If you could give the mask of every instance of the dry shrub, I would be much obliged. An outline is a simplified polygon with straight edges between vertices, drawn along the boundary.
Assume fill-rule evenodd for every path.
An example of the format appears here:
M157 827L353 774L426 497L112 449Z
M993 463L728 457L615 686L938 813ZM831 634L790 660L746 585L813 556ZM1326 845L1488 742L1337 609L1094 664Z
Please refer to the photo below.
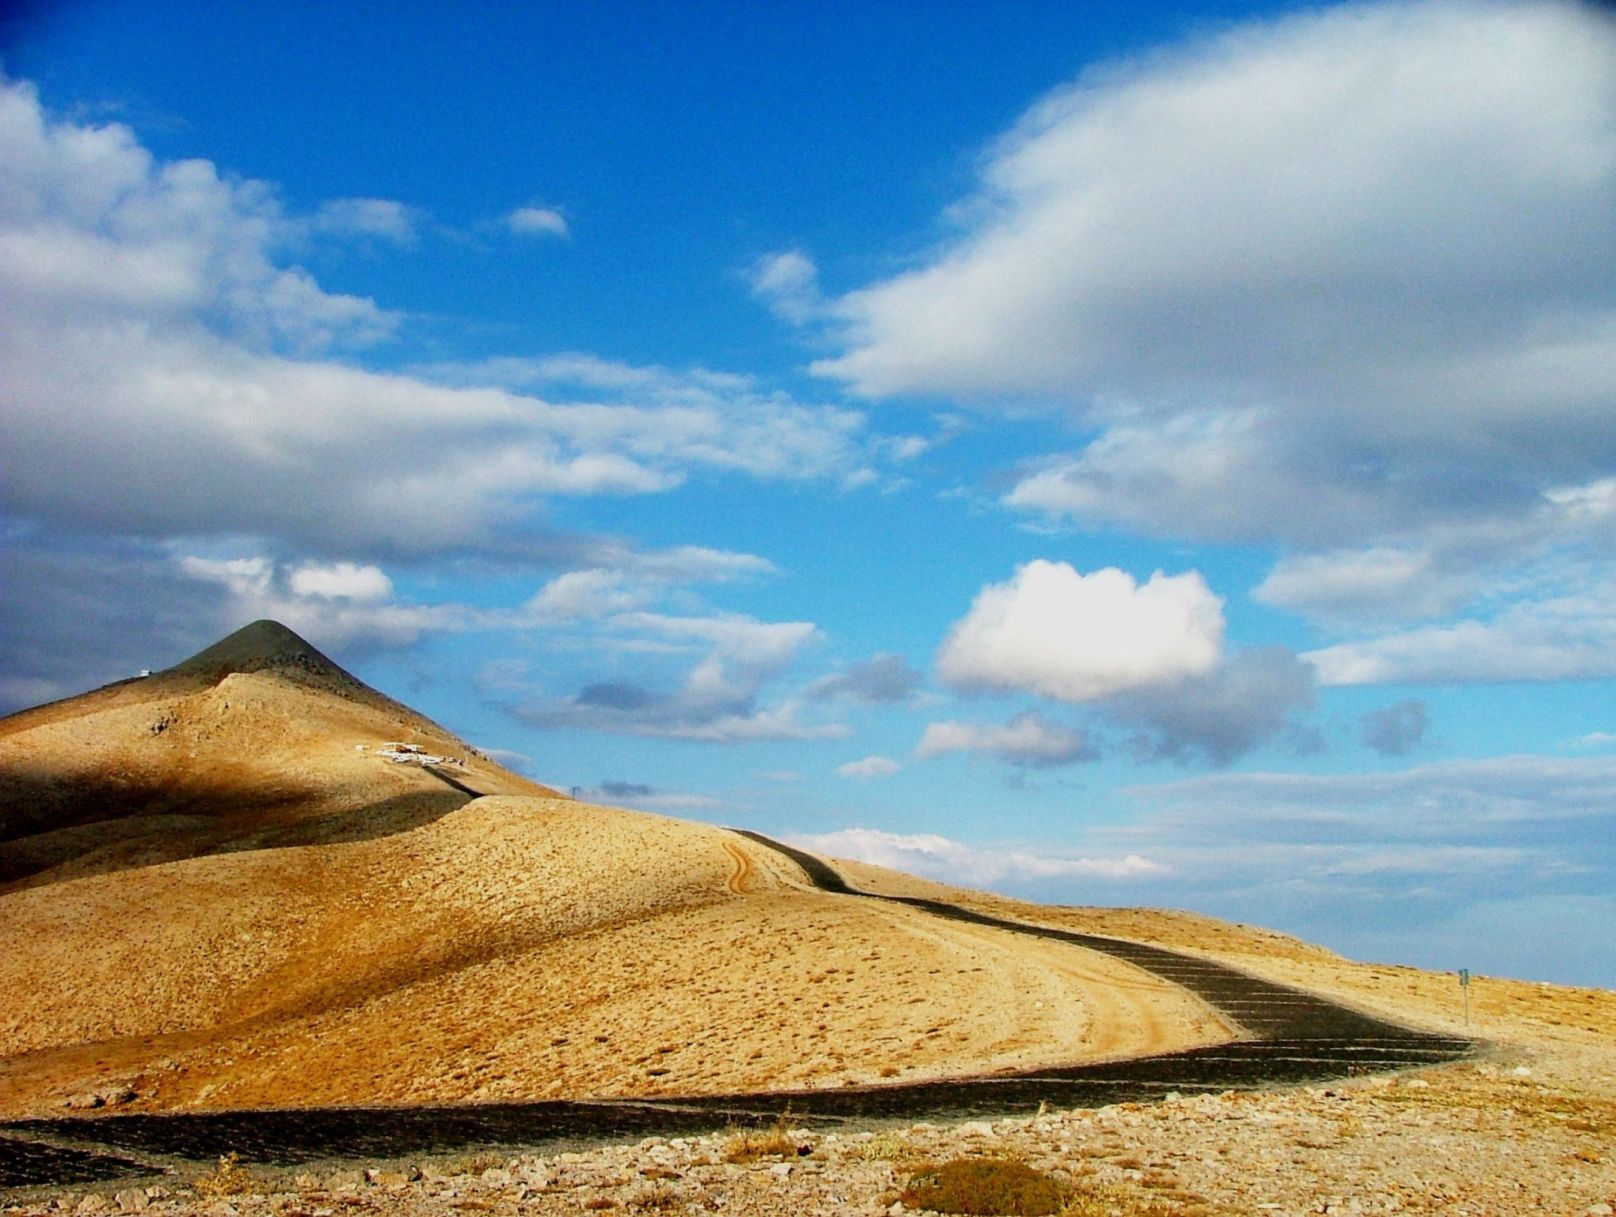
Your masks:
M490 1168L503 1167L507 1161L504 1155L492 1152L479 1152L462 1156L452 1157L443 1161L439 1168L443 1174L451 1176L466 1175L478 1175Z
M905 1137L898 1132L883 1132L871 1136L868 1140L855 1144L850 1151L850 1156L860 1161L890 1161L912 1155L912 1149Z
M767 1128L732 1130L725 1144L724 1161L733 1164L742 1164L766 1157L792 1158L800 1155L799 1145L788 1134L789 1108L781 1113L773 1125Z
M199 1196L212 1198L250 1193L257 1190L258 1183L250 1171L240 1167L238 1153L232 1152L220 1157L215 1169L192 1180L192 1187Z
M1062 1212L1069 1192L1059 1180L1017 1161L991 1158L959 1159L921 1167L914 1172L899 1199L906 1207L950 1214L985 1215L1011 1215L1015 1217L1044 1217Z
M682 1206L683 1198L678 1191L664 1184L659 1184L633 1195L627 1202L630 1208L640 1211L668 1211Z
M1211 1211L1199 1197L1189 1193L1178 1193L1171 1197L1147 1197L1123 1188L1083 1182L1069 1190L1061 1211L1062 1217L1199 1217Z

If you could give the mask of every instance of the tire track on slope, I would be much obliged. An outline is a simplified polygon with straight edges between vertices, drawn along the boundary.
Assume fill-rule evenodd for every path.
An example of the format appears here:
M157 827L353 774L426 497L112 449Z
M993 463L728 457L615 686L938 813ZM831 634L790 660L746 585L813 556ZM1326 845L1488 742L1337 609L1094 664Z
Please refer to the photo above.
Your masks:
M726 881L726 888L731 894L744 895L749 890L747 885L753 873L753 864L745 850L731 842L723 842L723 848L730 858L734 866L734 870Z

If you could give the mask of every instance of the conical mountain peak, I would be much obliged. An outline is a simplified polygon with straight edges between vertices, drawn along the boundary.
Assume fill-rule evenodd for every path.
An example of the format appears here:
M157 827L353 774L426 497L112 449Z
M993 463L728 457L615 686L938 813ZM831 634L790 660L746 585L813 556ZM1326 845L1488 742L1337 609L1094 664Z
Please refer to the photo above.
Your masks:
M362 683L291 629L276 621L265 619L249 624L169 669L171 674L203 677L215 683L229 675L268 672L289 676L305 682L312 681L349 688L363 688Z

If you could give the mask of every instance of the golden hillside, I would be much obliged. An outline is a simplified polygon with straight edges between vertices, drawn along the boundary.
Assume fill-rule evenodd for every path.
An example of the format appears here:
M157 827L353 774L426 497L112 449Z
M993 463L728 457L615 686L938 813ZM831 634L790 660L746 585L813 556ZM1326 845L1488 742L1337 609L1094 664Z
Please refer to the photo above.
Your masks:
M689 1093L905 1079L1135 1054L1226 1039L1232 1028L1184 991L1110 958L977 926L946 924L913 909L815 892L790 860L724 829L575 802L505 770L428 720L365 686L282 626L260 621L174 668L0 720L0 993L0 1116L48 1113L98 1094L131 1110ZM443 763L396 763L380 754L386 744L411 744Z

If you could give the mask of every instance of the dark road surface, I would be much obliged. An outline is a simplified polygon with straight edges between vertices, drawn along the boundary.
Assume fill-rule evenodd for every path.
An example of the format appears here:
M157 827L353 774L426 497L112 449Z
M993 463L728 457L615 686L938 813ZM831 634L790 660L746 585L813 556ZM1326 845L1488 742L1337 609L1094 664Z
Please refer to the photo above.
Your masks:
M850 887L832 867L815 857L751 832L740 834L792 858L822 891L904 904L937 916L1052 939L1107 953L1187 988L1246 1029L1250 1039L1191 1051L1123 1061L913 1084L628 1101L483 1104L427 1108L349 1108L151 1115L139 1114L24 1121L0 1125L0 1187L61 1185L160 1173L206 1164L231 1151L246 1163L280 1166L331 1160L378 1160L486 1148L558 1149L610 1139L691 1135L772 1119L789 1106L795 1124L825 1127L880 1119L948 1121L1030 1113L1043 1104L1062 1109L1157 1099L1166 1094L1324 1081L1457 1059L1478 1049L1472 1040L1417 1031L1199 958L1136 943L1004 920L940 901L871 895Z

